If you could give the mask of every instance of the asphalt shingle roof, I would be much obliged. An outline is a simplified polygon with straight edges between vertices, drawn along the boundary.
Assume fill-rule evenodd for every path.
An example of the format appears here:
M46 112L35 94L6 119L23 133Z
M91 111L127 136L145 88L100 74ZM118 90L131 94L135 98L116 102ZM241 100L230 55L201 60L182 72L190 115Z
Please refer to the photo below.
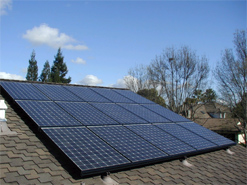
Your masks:
M37 133L32 131L29 127L26 119L22 115L18 114L14 106L5 101L8 107L6 112L7 124L11 130L17 132L17 135L12 135L0 136L0 184L83 184L87 185L94 184L104 184L99 176L81 178L74 174L72 167L56 153L46 140L40 137ZM224 150L217 151L195 156L188 158L189 162L195 166L186 168L179 160L175 160L128 170L112 173L111 177L120 184L201 184L246 184L247 180L247 149L241 146L235 146L230 149L236 154L230 155ZM0 99L4 99L1 95Z

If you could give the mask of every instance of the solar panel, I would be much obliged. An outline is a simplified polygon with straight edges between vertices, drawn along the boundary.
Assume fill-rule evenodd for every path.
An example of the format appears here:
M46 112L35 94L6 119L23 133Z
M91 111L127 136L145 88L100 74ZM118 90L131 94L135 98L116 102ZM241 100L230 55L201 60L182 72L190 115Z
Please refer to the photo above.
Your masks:
M168 155L166 154L155 147L132 132L123 126L108 126L106 127L97 127L89 128L109 144L130 160L133 162L135 162L154 159L164 157Z
M177 138L158 128L153 125L128 125L126 127L133 131L137 134L144 138L146 140L150 142L154 145L162 150L166 153L170 155L184 154L187 153L194 151L195 151L195 149L187 144L183 142Z
M166 123L168 124L163 124L155 125L160 128L166 132L170 134L198 150L217 147L216 146L214 143L213 143L186 129L182 127L177 124L173 123Z
M153 112L148 109L145 109L147 108L140 106L142 105L134 104L117 104L124 108L140 117L151 123L157 123L170 122L172 121L168 120L161 116Z
M129 90L122 90L114 89L114 91L122 95L123 96L124 96L136 103L143 104L154 104L154 102L147 99Z
M40 91L36 88L30 83L11 82L9 82L1 81L0 83L1 85L14 100L49 100L49 98L47 97Z
M55 85L39 84L35 84L35 86L54 101L82 101L82 99L81 99L66 89L63 86L59 85Z
M134 102L127 98L119 94L111 89L101 88L90 88L93 90L104 97L108 99L112 102L117 103L134 103Z
M63 86L67 89L75 94L82 99L84 100L82 101L91 102L101 102L110 103L111 101L105 98L89 88L85 87L71 86Z
M58 106L59 105L78 120L85 125L101 125L118 124L117 122L112 119L108 116L98 110L91 105L87 103L71 102L57 102Z
M110 167L118 165L122 165L130 162L124 157L92 133L86 128L80 127L72 128L41 128L49 138L69 157L72 162L78 166L82 173L86 174L90 170L98 170L102 168Z
M92 105L104 113L112 118L116 121L121 124L125 124L142 123L147 123L146 121L140 118L128 111L116 104L96 103L91 103Z
M180 123L178 124L185 128L195 133L212 142L218 145L223 145L234 144L234 142L214 132L205 128L204 127L197 124L193 122L189 122L191 123Z
M174 122L189 122L191 121L187 119L182 116L179 115L161 106L157 104L144 104L146 105L142 105L147 108L164 117Z
M34 120L37 125L41 127L50 126L81 126L82 124L74 119L74 118L64 111L55 103L50 101L46 102L40 101L29 101L19 100L21 101L17 101L17 102L24 111Z

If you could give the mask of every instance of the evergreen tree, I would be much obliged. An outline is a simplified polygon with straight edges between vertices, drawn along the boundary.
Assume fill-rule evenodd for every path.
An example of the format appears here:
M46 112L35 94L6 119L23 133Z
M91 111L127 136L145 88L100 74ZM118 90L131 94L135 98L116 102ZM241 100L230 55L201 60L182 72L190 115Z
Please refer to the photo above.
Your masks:
M71 81L71 77L67 78L65 78L66 74L68 73L68 69L67 68L66 63L64 63L64 57L62 55L61 48L59 48L52 67L51 70L51 80L52 82L61 83L70 83Z
M46 61L44 65L44 67L40 76L40 81L45 82L50 82L51 80L51 71L50 66L48 61Z
M29 64L27 72L26 79L29 81L37 81L38 77L38 69L37 62L35 58L35 52L34 49L31 55L31 59L29 60Z

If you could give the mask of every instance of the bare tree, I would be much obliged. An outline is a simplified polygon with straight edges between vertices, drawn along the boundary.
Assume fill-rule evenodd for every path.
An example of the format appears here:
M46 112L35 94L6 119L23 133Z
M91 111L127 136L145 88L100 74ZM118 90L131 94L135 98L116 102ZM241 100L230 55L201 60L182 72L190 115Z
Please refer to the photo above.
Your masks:
M237 30L234 35L234 40L233 40L235 47L235 54L232 49L225 49L222 55L222 59L218 64L214 74L218 82L219 90L223 99L228 102L231 108L235 107L240 103L242 108L240 115L237 115L242 125L242 131L244 135L245 144L246 146L246 133L247 111L247 56L246 35L246 31L242 30L241 31Z

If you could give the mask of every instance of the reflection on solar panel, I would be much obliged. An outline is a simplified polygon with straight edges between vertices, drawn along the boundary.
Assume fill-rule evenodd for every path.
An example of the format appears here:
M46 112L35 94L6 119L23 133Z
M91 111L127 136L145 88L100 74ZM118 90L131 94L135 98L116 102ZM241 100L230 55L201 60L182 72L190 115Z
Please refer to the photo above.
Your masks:
M215 147L217 146L213 143L203 138L196 134L195 134L188 130L178 125L173 123L171 124L167 123L169 124L165 124L155 125L170 134L178 138L189 145L199 150L201 149L205 149Z
M104 97L115 103L134 103L134 102L127 98L117 93L111 89L95 88L90 88L93 90Z
M111 101L107 99L95 92L89 88L85 87L71 86L63 86L67 89L75 94L79 97L84 101L89 102L103 102L108 103L108 102L110 103Z
M85 125L103 125L114 124L118 124L118 123L95 108L89 104L87 103L69 102L57 102L58 104L59 105L78 120Z
M122 95L135 102L135 103L144 104L153 104L155 103L151 101L131 91L127 90L120 90L114 89L114 91Z
M125 126L148 141L168 154L171 155L181 154L191 152L197 150L193 148L175 137L163 131L157 127L156 127L153 125L127 125L129 126Z
M56 101L82 101L81 99L63 87L64 86L58 85L52 85L40 84L36 84L34 85L49 97L53 100Z
M83 125L81 123L77 121L67 113L60 108L56 103L50 101L50 102L30 101L17 101L17 102L26 113L35 121L37 125L41 127L44 126L79 126Z
M36 88L30 83L23 83L11 82L7 82L1 81L1 85L13 99L18 100L49 100L49 98L47 97Z
M95 127L90 129L93 130L93 131L113 147L115 148L126 157L133 162L148 160L155 158L159 158L167 156L168 155L162 152L158 149L135 134L133 133L129 130L122 126L110 126L108 127Z
M212 142L218 145L222 145L231 143L234 144L234 142L214 132L205 128L204 127L192 122L188 123L180 123L178 124L185 128L195 133Z
M150 164L160 161L188 156L218 149L226 148L235 144L235 143L219 135L196 124L185 118L132 92L125 90L101 88L92 88L80 86L60 85L52 85L36 83L22 82L0 81L0 85L16 102L35 123L80 170L83 175L94 174L100 172L106 172L110 170L117 170L145 164Z
M149 104L147 105L148 104L144 105L143 106L166 118L174 122L189 122L191 121L187 119L182 116L179 115L161 106L157 104Z
M120 106L125 108L126 109L131 112L151 123L157 123L172 122L159 115L149 110L144 107L140 106L142 105L134 104L119 104Z
M84 173L88 170L96 169L128 163L130 162L124 157L92 133L86 128L79 127L81 128L43 128L43 130L52 140Z

